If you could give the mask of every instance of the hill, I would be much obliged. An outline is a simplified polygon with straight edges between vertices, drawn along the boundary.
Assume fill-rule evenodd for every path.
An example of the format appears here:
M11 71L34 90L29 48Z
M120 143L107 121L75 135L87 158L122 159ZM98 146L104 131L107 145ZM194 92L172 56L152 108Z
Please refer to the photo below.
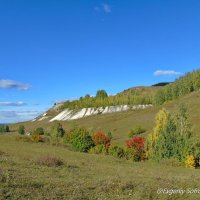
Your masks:
M130 130L135 127L141 126L147 131L143 134L146 135L151 132L154 125L154 120L156 115L161 108L164 107L169 110L172 111L176 110L178 104L182 103L186 104L188 109L190 120L193 125L194 132L197 136L200 131L200 126L198 122L200 119L200 91L196 91L178 99L168 102L161 106L155 106L148 108L144 110L131 110L124 112L113 113L102 115L97 115L71 121L60 121L64 128L68 131L76 125L77 126L84 127L89 129L100 130L107 132L112 131L114 138L113 140L117 143L124 143ZM27 131L35 130L34 129L41 126L50 131L50 127L54 122L49 123L49 119L45 119L41 121L18 123L11 125L12 129L17 130L18 126L21 124L25 125ZM51 113L55 115L56 111L51 111Z
M27 132L32 131L39 127L43 127L48 132L52 131L51 127L58 123L55 121L50 122L50 120L59 114L63 110L62 105L56 105L37 119L43 118L44 119L14 124L10 125L11 133L0 135L0 182L2 190L0 190L0 199L26 199L28 198L47 199L117 199L198 199L199 194L195 192L195 188L200 188L199 180L200 178L198 170L185 169L183 162L179 162L176 158L163 159L157 162L151 159L139 162L134 162L125 157L114 157L110 155L99 154L81 153L75 151L71 144L64 142L66 138L62 138L60 142L52 140L39 143L35 142L31 142L29 136L19 136L16 134L19 125L24 125ZM129 110L122 112L115 112L102 115L95 115L71 121L59 121L68 134L73 127L84 127L91 132L112 132L112 142L111 147L116 147L120 151L126 152L119 147L124 147L125 143L128 139L128 134L130 130L139 126L145 131L140 135L146 139L148 134L151 133L155 124L155 116L163 107L172 113L177 110L178 105L183 103L187 106L189 122L193 125L191 129L194 141L199 141L200 126L198 122L200 121L200 92L198 88L191 87L183 93L173 97L171 88L181 88L180 84L185 83L182 79L165 86L140 87L128 89L117 95L125 97L126 95L135 94L143 95L148 93L148 97L153 94L154 98L159 98L167 94L173 98L164 99L161 105L154 103L152 106L145 109ZM184 192L168 195L174 189L180 190ZM197 81L190 83L190 87L194 82L196 86ZM81 137L86 133L80 133Z
M154 100L152 98L153 107L146 108L145 110L127 110L126 112L108 113L104 115L98 115L88 116L85 118L78 119L71 121L59 121L68 132L74 125L79 126L87 128L91 130L99 130L107 132L112 132L116 143L123 143L127 136L130 130L138 126L141 126L147 131L143 134L145 135L151 132L154 125L154 119L157 112L163 107L169 110L174 111L178 104L182 103L186 104L192 124L193 124L194 132L197 136L200 131L200 125L197 123L200 119L200 109L199 111L200 104L199 97L200 75L200 71L199 70L189 73L181 77L173 83L162 86L154 86L144 87L144 86L127 89L111 98L116 98L115 101L119 98L125 99L130 96L134 97L136 96L140 98L144 96L149 97L151 96ZM11 125L15 131L20 124L24 124L28 132L31 131L40 126L45 128L45 129L49 130L53 123L48 122L64 110L64 103L55 105L45 113L37 118L37 120L28 122ZM99 99L97 94L97 97L89 97L86 95L85 99L89 98L94 100L101 101L103 104L108 102L109 97L104 97ZM71 102L73 106L77 104L77 105L82 106L81 102L85 100L82 99ZM173 92L180 89L179 95L175 96L174 97ZM101 89L100 93L103 92L103 95L107 95ZM160 105L161 99L162 101L162 105Z

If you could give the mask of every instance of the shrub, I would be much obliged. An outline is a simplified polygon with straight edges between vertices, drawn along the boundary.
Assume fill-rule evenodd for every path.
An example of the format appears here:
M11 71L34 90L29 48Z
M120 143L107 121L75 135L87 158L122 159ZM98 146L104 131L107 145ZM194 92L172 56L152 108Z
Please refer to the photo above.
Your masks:
M193 155L188 155L186 158L185 162L185 166L188 168L190 168L194 169L195 167L195 159Z
M137 136L133 137L134 138L127 140L129 141L126 141L127 148L133 149L134 150L134 154L132 151L133 156L133 160L136 161L140 161L145 159L145 155L144 146L145 141L144 138Z
M35 129L33 133L33 134L44 135L45 132L43 128L41 127L39 127Z
M51 135L49 131L45 130L44 133L45 136L50 136Z
M199 167L200 165L200 140L195 138L192 142L193 146L193 151L190 153L194 155L196 162L196 167Z
M64 164L63 161L55 157L47 155L48 156L42 156L37 159L36 164L49 167L58 167Z
M109 143L110 143L111 139L111 138L107 136L103 133L101 132L97 132L99 133L95 133L92 137L93 141L95 145L99 145L104 144L105 145Z
M88 152L92 154L107 154L107 150L104 144L98 144L100 145L95 146L90 149L89 150Z
M125 148L124 153L126 159L129 160L136 161L135 154L135 150L132 148Z
M18 133L21 135L24 135L25 133L25 127L22 125L20 125L18 129Z
M37 134L33 134L31 137L32 141L37 142L44 142L43 137L41 135Z
M94 146L94 142L93 142L92 138L87 130L83 128L75 128L69 132L71 132L71 137L70 142L76 150L82 152L86 152L91 148Z
M74 129L71 130L67 133L64 134L64 142L67 143L71 143L72 135L74 131Z
M128 148L133 148L137 150L143 150L144 148L144 143L145 141L143 137L136 136L127 141L126 142Z
M54 124L51 128L51 136L56 139L64 136L65 131L64 130L61 124L59 123Z
M124 149L123 148L116 145L111 145L109 149L108 150L109 155L111 155L117 158L123 158L125 155Z
M131 138L134 136L139 135L145 132L147 131L139 126L134 129L131 129L128 135L130 139Z
M113 137L112 132L108 132L107 135L107 137L111 138L110 139L110 141Z
M1 125L0 128L0 133L5 133L10 132L9 127L8 125Z

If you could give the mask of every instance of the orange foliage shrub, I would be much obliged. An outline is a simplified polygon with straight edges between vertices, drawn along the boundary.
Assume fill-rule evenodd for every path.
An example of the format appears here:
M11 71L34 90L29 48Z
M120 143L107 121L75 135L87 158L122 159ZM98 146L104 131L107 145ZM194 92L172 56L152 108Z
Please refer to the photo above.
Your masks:
M95 133L92 137L92 138L95 144L96 145L105 144L103 145L110 146L108 144L110 143L111 139L111 138L107 136L103 133L102 132L99 132Z
M37 134L33 134L31 138L33 140L31 141L38 142L44 142L43 137L41 135Z

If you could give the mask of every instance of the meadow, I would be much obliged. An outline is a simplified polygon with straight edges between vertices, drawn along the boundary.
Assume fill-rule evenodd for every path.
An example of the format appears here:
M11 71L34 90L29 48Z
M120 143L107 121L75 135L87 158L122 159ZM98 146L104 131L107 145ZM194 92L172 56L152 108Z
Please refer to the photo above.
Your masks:
M41 143L32 143L16 141L16 134L0 135L0 199L58 199L81 200L93 200L97 199L101 200L108 199L153 199L198 199L200 194L175 194L171 195L167 194L157 194L158 188L177 189L191 189L200 188L200 177L199 170L187 169L182 166L177 165L176 161L170 160L164 160L158 163L153 161L139 162L134 163L123 159L119 159L109 156L88 154L70 151L67 147L52 146ZM37 160L48 155L53 156L63 161L63 165L55 167L42 166L37 163Z
M55 199L84 200L125 199L148 200L161 199L165 200L184 199L199 199L200 191L200 181L199 164L195 169L189 168L185 168L184 163L172 158L158 161L150 159L140 159L140 162L133 162L133 160L127 160L126 157L117 158L110 155L85 153L77 152L67 143L40 143L27 141L19 138L17 130L21 124L25 127L26 132L30 132L39 127L44 128L47 132L51 132L50 127L57 122L50 123L48 119L40 121L18 123L9 125L10 132L5 134L0 134L0 199ZM164 108L173 113L177 111L177 107L183 103L187 107L188 115L188 119L192 125L190 130L194 141L198 144L200 129L200 100L200 91L198 90L185 95L147 109L102 115L98 115L72 121L61 121L60 123L67 133L74 127L83 127L88 130L97 132L112 133L112 138L111 145L117 145L124 147L126 142L129 138L128 135L131 129L140 126L146 131L139 136L146 139L148 135L152 133L155 126L155 117L160 110ZM48 115L56 115L55 111L50 111Z

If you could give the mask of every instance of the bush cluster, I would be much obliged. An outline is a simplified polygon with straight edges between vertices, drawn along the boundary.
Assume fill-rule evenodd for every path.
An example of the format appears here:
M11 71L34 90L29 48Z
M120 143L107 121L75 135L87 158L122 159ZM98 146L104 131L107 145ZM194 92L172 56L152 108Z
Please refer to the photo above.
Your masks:
M25 133L25 127L22 125L20 125L18 129L18 133L21 135L24 135Z
M103 154L134 161L142 161L146 159L152 159L160 161L162 160L170 163L174 163L177 165L184 163L186 167L193 168L198 167L200 162L200 141L196 141L192 140L191 125L189 121L186 107L184 105L180 105L178 111L174 114L169 113L166 109L160 110L156 117L155 126L152 132L148 135L146 139L140 136L145 130L138 126L134 131L133 137L127 140L124 147L119 146L111 143L112 137L112 133L106 134L102 132L90 133L87 129L76 127L66 133L60 123L53 124L50 132L50 136L44 135L45 131L42 127L37 127L30 137L26 136L20 136L20 138L24 138L24 141L30 141L28 138L35 142L44 142L56 139L63 143L64 141L70 144L77 151L82 152L86 152L94 154ZM23 135L25 131L24 126L19 126L19 134Z
M109 155L111 155L117 158L123 158L125 155L124 148L121 147L116 145L111 145L108 151Z
M5 133L10 132L9 127L8 125L3 125L1 126L0 127L0 133Z
M69 139L69 141L75 149L76 150L82 152L88 152L88 150L94 146L94 141L93 143L92 137L86 129L82 128L75 128L71 130L68 137Z
M129 138L132 138L134 136L139 135L146 132L147 131L140 126L139 126L135 128L130 130L129 135L128 133Z
M36 128L33 132L33 134L40 135L44 135L45 132L43 128L41 127Z
M185 162L185 166L188 168L190 168L194 169L196 165L195 161L195 157L192 155L188 155L186 158Z
M140 161L145 159L145 149L144 151L145 143L145 139L142 137L136 136L126 141L127 148L132 150L126 152L129 154L130 152L132 155L133 160L136 161Z
M37 134L32 134L31 137L32 141L35 142L44 142L44 139L41 135Z
M52 138L56 140L63 137L65 133L65 131L60 123L56 122L51 128L50 135Z
M106 155L107 154L107 150L104 144L99 144L95 146L91 148L90 148L88 152L92 154L102 154Z

